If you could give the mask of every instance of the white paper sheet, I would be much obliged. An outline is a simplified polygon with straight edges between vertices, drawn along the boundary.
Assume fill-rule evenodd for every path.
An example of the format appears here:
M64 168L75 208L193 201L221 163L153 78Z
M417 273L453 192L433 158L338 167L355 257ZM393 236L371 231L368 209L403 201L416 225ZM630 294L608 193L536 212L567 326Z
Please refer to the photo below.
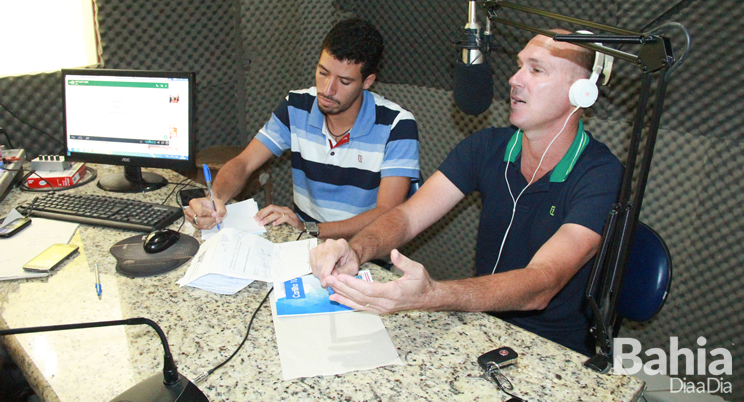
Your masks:
M78 227L76 223L32 217L32 222L29 226L10 238L0 238L0 280L45 277L50 273L33 273L23 270L22 266L52 245L58 243L69 243ZM23 216L14 209L6 217L7 222Z
M276 298L272 291L272 313L282 369L283 380L321 375L333 375L359 370L366 370L389 365L403 365L382 321L378 315L365 312L354 312L343 314L330 314L278 317L275 308Z
M257 223L254 218L258 211L258 205L254 199L249 199L235 203L226 205L227 213L224 220L220 225L222 229L230 228L239 230L243 232L259 234L267 232L265 228ZM219 232L216 226L212 229L208 230L202 230L202 239L206 240Z
M255 280L259 280L268 282L289 280L311 272L309 261L309 251L317 245L317 239L309 239L293 242L275 244L257 235L227 228L220 231L201 245L184 277L177 281L178 285L196 287L225 294L235 293ZM210 274L209 278L201 279Z

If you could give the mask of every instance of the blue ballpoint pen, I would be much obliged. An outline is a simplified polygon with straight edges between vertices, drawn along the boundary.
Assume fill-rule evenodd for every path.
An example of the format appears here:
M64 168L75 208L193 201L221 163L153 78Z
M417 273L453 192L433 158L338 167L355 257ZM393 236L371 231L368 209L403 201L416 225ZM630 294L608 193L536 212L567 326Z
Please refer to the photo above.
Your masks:
M98 265L99 264L95 263L96 284L95 286L97 295L98 295L99 300L101 299L102 295L102 290L99 273Z
M214 201L214 197L212 188L212 184L211 173L209 167L205 164L203 164L203 167L204 175L208 190L211 202L212 202L213 208L216 212L216 206ZM217 227L219 231L221 228L219 223L217 223Z

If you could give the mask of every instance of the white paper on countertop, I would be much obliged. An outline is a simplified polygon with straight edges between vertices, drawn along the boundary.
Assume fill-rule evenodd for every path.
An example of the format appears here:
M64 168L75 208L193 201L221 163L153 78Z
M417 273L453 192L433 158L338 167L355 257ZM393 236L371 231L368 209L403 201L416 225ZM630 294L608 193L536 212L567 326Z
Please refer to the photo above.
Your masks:
M69 243L78 228L78 223L33 217L30 225L10 238L0 238L0 280L6 280L45 277L51 273L37 273L25 271L23 265L52 245L58 243ZM23 216L13 209L2 223L8 222Z
M176 282L181 286L191 286L223 294L232 294L240 290L255 280L270 282L290 280L311 272L309 261L309 251L318 244L315 238L283 243L274 243L257 235L229 228L224 228L216 235L202 243L184 276Z
M224 220L220 225L220 229L231 228L236 229L243 232L259 234L266 233L266 229L255 221L254 217L258 212L258 205L253 198L235 203L226 205L227 214ZM209 230L202 230L202 239L206 240L215 234L219 232L216 226Z
M378 315L367 312L352 312L344 314L331 314L278 317L275 308L276 301L274 291L271 296L272 314L281 364L283 381L290 380L294 378L341 374L359 370L367 370L389 365L403 365L382 321Z

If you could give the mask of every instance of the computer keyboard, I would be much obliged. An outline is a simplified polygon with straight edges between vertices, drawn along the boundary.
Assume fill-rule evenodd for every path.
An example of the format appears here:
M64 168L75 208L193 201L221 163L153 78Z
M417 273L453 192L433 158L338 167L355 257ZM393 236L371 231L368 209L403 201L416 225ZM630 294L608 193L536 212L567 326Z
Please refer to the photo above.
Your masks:
M177 207L113 197L94 195L50 194L39 198L34 202L28 203L18 207L18 211L25 215L39 217L128 230L148 232L166 227L181 217L183 213L181 209Z

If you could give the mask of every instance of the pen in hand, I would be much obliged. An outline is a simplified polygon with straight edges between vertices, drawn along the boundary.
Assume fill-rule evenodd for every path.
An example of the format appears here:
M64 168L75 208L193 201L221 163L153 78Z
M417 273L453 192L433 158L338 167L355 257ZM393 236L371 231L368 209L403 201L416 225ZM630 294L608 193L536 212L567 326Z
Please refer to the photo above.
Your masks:
M216 207L213 194L211 174L210 170L207 164L203 164L204 175L208 190L210 198L214 211L216 211ZM219 223L217 223L217 227L219 231L221 228Z
M98 265L99 264L95 263L95 269L96 285L95 283L96 292L100 301L101 297L102 299L102 289L101 285L99 272Z

